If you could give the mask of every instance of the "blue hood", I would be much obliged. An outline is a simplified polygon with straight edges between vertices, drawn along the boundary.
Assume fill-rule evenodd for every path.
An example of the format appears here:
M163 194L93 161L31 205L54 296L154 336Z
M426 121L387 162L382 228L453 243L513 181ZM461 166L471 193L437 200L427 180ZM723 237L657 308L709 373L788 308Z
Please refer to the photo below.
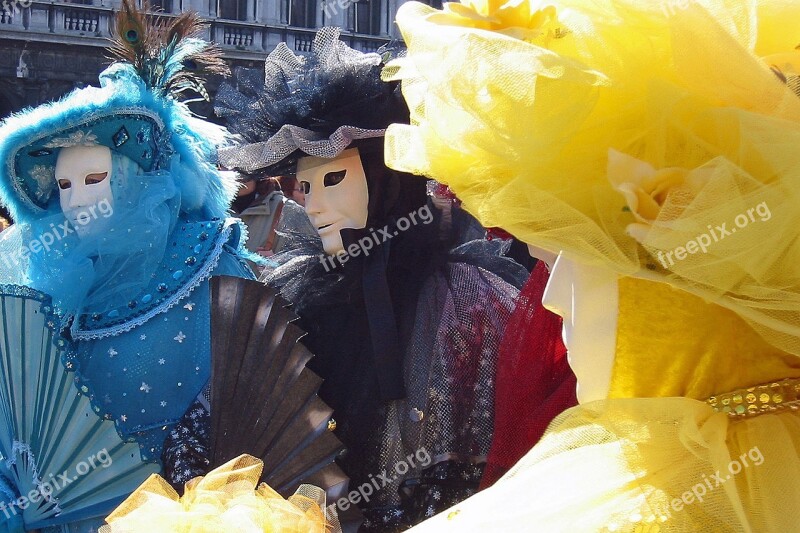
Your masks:
M3 164L0 180L0 199L17 222L29 222L52 213L58 208L58 195L53 171L60 147L81 145L102 145L133 160L146 172L169 170L174 174L181 198L181 211L202 219L225 216L236 191L235 179L223 177L216 167L217 148L229 144L227 131L222 127L194 117L185 105L168 96L157 95L148 88L131 65L120 62L112 65L100 74L100 87L89 87L75 90L58 101L27 109L13 115L0 124L0 160Z

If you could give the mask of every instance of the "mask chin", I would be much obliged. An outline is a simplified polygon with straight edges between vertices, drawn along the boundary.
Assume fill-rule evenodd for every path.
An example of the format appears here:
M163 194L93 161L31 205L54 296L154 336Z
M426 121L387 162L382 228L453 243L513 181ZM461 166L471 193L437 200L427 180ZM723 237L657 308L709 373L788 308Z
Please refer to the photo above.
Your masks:
M325 253L329 255L335 255L339 253L344 251L344 246L341 234L337 231L335 235L331 235L323 236L321 233L320 236Z
M100 203L78 210L65 212L64 214L78 237L83 238L101 234L108 226L108 218L103 215L99 206L105 205L106 201L102 199Z

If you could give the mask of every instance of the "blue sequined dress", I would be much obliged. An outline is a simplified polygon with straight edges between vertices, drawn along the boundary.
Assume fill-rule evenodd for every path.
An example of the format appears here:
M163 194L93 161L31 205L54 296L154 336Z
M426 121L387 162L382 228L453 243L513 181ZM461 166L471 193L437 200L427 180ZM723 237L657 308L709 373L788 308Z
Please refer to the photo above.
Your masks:
M143 460L159 461L164 438L204 387L210 376L210 299L209 278L214 275L253 277L248 268L237 255L241 231L239 222L230 219L180 224L172 234L167 253L151 282L137 297L105 313L86 312L77 317L72 327L73 338L78 341L78 352L69 356L67 367L74 370L79 391L90 396L96 412L106 419L114 420L121 436L139 442Z

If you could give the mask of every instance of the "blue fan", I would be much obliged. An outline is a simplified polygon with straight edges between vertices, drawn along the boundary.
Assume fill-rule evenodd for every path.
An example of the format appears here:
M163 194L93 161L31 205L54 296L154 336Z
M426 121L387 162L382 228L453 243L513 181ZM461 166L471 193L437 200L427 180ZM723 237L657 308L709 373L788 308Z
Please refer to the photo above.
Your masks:
M158 465L141 461L138 444L120 439L113 422L101 419L93 410L88 397L79 393L72 377L62 362L62 355L71 345L57 333L60 320L53 313L49 296L26 287L0 285L0 455L0 472L7 489L10 485L15 495L6 498L0 520L22 520L26 530L106 515L152 473L159 471Z

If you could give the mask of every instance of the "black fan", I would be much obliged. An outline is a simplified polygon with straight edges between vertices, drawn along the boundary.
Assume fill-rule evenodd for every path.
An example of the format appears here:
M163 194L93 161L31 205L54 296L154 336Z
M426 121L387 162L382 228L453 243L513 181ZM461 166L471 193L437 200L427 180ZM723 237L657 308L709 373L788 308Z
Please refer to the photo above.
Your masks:
M211 461L214 468L245 452L265 461L262 480L284 496L292 495L300 483L309 483L324 488L332 500L343 496L347 490L348 478L333 461L344 446L333 433L332 410L316 394L323 380L305 365L314 356L298 341L305 332L292 322L298 318L276 291L258 282L230 277L214 277L211 282L212 294Z

